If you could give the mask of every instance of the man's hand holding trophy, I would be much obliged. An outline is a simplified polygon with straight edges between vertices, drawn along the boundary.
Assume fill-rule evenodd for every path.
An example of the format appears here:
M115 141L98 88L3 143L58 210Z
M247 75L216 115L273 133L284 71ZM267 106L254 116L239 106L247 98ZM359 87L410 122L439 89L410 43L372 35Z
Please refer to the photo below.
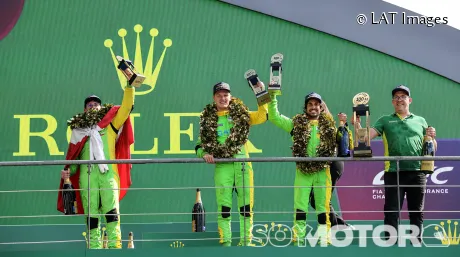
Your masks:
M116 56L117 61L118 60L119 64L117 68L121 71L128 81L128 84L134 87L139 88L142 84L146 78L145 76L136 71L136 70L133 64L130 60L125 60L120 56Z
M281 95L281 87L282 65L283 56L280 52L272 56L270 62L270 81L268 87L268 92L263 82L261 82L256 71L253 68L245 72L244 77L247 81L250 87L253 91L256 96L257 100L259 106L269 103L271 100L270 94Z
M251 70L246 71L244 75L244 77L247 81L249 85L249 86L253 91L257 99L258 105L259 106L261 106L270 102L271 100L270 96L267 91L264 84L260 80L255 70L253 69L249 69Z

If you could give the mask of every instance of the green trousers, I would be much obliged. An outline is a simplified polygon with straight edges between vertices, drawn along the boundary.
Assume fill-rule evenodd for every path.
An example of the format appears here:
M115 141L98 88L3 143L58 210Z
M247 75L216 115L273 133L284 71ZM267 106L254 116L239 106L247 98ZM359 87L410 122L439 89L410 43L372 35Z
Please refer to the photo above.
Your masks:
M293 229L295 242L296 241L304 242L305 237L309 230L306 230L306 223L309 206L309 201L311 190L314 191L315 204L318 223L318 235L322 243L323 242L328 242L330 238L329 235L331 224L329 217L330 209L330 202L332 191L332 184L329 167L328 167L320 171L312 174L304 174L297 170L296 171L294 186L294 207L295 211L294 218L294 227ZM311 235L314 235L314 231L311 231Z
M216 164L214 177L216 189L216 197L218 208L218 228L220 239L220 244L230 245L232 240L231 223L231 217L232 199L233 191L235 190L237 194L240 225L240 244L247 246L252 239L253 217L252 211L254 190L253 185L253 171L250 163L234 162L236 163L220 163ZM244 166L244 176L242 169L243 164Z
M94 249L102 249L102 237L100 223L101 225L101 219L105 218L106 226L106 231L108 238L108 248L122 248L121 239L121 234L119 214L119 196L117 176L111 169L104 174L99 171L98 165L91 165L90 182L90 193L88 198L88 170L86 165L81 165L79 185L81 189L80 194L85 214L88 214L88 200L89 198L89 217L86 222L89 227L87 234L89 242L89 248Z

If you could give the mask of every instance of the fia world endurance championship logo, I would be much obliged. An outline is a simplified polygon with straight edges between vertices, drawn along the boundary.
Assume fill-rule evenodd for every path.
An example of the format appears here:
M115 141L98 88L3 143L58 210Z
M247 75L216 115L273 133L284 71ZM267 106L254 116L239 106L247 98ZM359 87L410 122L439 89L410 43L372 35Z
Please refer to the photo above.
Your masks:
M297 225L291 226L284 224L276 224L272 222L270 227L268 224L255 224L253 227L253 235L252 242L255 247L264 247L268 246L277 247L287 247L292 245L302 247L324 247L328 246L339 247L346 247L352 245L357 245L360 247L388 247L393 246L404 247L408 246L415 247L448 247L452 245L458 245L460 240L460 236L457 230L458 221L454 221L454 228L450 228L451 221L447 220L448 228L445 228L444 223L427 225L422 228L422 232L416 225L398 225L398 232L394 227L386 225L354 225L353 231L346 226L336 226L327 232L327 230L321 231L321 227L315 228L307 224L303 229ZM420 240L416 237L420 234Z

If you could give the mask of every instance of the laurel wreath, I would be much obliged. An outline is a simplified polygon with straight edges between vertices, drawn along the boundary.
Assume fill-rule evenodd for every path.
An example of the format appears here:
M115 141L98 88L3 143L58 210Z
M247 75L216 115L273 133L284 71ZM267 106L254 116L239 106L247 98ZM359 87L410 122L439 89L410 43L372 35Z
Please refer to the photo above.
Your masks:
M106 104L102 105L100 110L92 109L87 110L89 111L84 112L74 115L71 119L67 120L67 124L71 129L80 128L88 128L93 127L93 126L98 124L102 119L114 105L112 104Z
M233 97L229 104L229 115L235 125L230 129L230 133L224 143L220 144L217 139L218 118L217 111L217 107L215 103L206 105L200 117L200 128L201 146L204 151L216 158L231 158L238 153L247 141L249 136L250 120L248 108L243 103L240 99Z
M316 156L321 157L330 157L334 156L336 147L335 122L331 116L323 113L321 113L318 122L318 128L320 135L320 143L317 147L316 152ZM291 147L294 157L308 157L307 148L311 135L311 124L305 113L294 116L293 121L294 126L293 131L293 146ZM310 162L296 162L296 166L302 173L307 174L315 173L323 169L328 162L326 161L312 161Z

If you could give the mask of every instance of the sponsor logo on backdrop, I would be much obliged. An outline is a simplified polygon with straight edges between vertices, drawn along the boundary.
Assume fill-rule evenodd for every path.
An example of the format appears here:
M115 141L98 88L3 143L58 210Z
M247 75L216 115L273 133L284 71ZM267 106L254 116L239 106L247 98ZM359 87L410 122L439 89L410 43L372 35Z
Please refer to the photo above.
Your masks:
M384 182L384 163L372 161L366 162L352 162L345 163L345 169L343 174L338 183L337 193L342 215L345 220L381 220L385 218L383 213L385 197ZM459 177L460 161L435 161L435 169L433 174L427 176L427 183L424 210L424 217L426 220L435 219L447 219L456 220L460 219L460 211L457 197L460 193L460 175ZM460 149L458 147L460 140L456 139L438 139L438 145L440 146L436 155L439 156L460 156ZM373 145L373 150L375 150L375 156L383 156L384 152L383 141L376 141ZM405 200L403 206L401 217L404 221L408 219L407 201Z
M120 28L118 31L118 36L120 37L122 48L119 48L116 53L112 48L113 44L112 39L107 39L103 42L105 47L109 48L113 63L114 63L114 68L119 80L121 88L124 89L126 85L126 79L120 70L117 69L118 63L116 56L121 56L126 60L131 60L138 71L143 74L146 78L143 85L147 86L148 90L136 90L136 95L144 95L152 92L155 87L166 53L167 49L172 46L172 40L168 38L163 40L163 45L164 47L161 55L155 67L153 66L154 58L154 47L155 39L159 34L159 30L156 28L151 28L148 33L150 35L151 39L145 64L143 63L144 56L141 55L147 51L141 49L141 34L144 30L143 25L138 24L133 27L134 34L129 39L136 39L134 58L133 60L129 54L130 50L127 43L128 39L128 31L124 28Z
M442 185L446 185L448 181L448 177L450 172L454 170L454 166L439 167L435 166L434 174L427 175L427 187L425 191L426 194L449 194L449 187L442 187ZM372 185L377 186L381 185L384 186L384 182L383 177L385 172L386 171L382 170L375 176L372 182ZM375 189L377 188L372 189L372 199L385 199L383 186L382 188ZM447 175L443 173L449 172ZM431 187L429 186L434 185Z
M144 28L141 24L137 24L132 27L132 32L125 28L118 29L119 40L105 39L103 43L110 53L110 59L107 64L113 63L113 70L119 81L121 89L124 90L126 83L126 77L117 69L118 63L116 55L132 61L137 71L147 77L140 89L136 89L136 95L146 95L152 92L157 84L160 72L167 60L166 54L168 49L172 46L172 38L163 38L162 47L156 46L161 31L155 27ZM190 112L189 108L180 113L171 113L165 112L155 123L154 129L151 127L152 121L143 119L140 113L132 112L130 115L135 135L138 127L142 126L141 130L148 128L150 133L131 145L131 155L186 154L195 155L194 144L197 137L193 127L198 125L200 112ZM58 121L52 114L18 114L13 117L19 124L19 139L17 149L11 154L16 157L26 157L42 155L38 158L43 158L43 155L50 156L65 156L64 150L70 140L71 133L70 128L66 128L66 135L56 133L59 126L65 126L65 121ZM161 138L155 137L158 130L162 130L161 126L168 126L169 135ZM248 140L248 153L262 153L261 149L257 148ZM149 44L142 47L141 41L145 36L150 37ZM58 144L58 139L63 136L67 137L67 142ZM48 151L39 151L40 147L44 142ZM160 57L155 57L154 53L161 53ZM44 129L41 124L45 124Z
M381 224L377 225L361 224L353 226L355 231L342 229L338 226L339 229L334 228L330 230L328 240L321 240L317 228L308 224L304 227L300 227L297 225L291 226L284 224L277 224L273 221L270 226L267 224L255 224L253 227L253 235L252 242L254 247L264 247L268 246L275 247L288 247L292 245L302 247L323 247L327 246L344 247L357 244L360 247L387 247L394 244L400 247L446 247L459 245L460 241L460 234L458 229L458 221L447 220L447 222L442 221L438 224L430 224L423 227L421 232L417 226L406 224L399 225L398 232L393 227ZM388 232L390 240L386 241L381 237L384 232ZM417 241L417 236L420 232L421 238L421 242ZM305 234L305 238L299 238L299 234Z
M438 224L434 224L426 225L423 230L421 236L423 244L427 247L439 247L458 246L460 243L460 230L458 221L446 220L446 222L442 221Z

